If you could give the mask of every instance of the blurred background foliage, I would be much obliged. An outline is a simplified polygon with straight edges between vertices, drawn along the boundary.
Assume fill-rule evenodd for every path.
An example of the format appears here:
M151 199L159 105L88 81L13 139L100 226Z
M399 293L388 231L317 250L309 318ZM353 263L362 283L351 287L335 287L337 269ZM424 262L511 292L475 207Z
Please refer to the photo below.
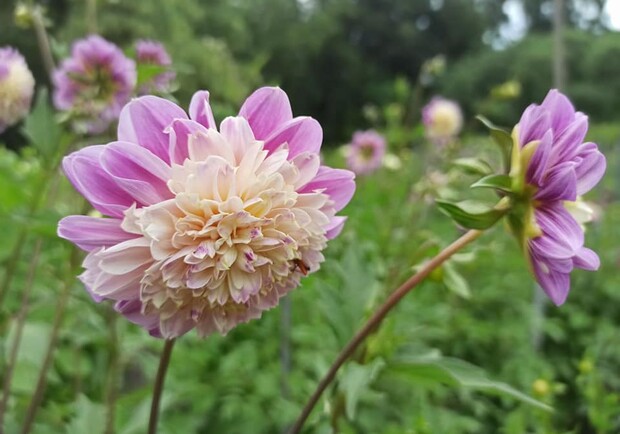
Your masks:
M457 197L474 179L480 164L449 164L448 157L481 158L498 168L500 157L473 117L481 112L498 124L514 125L526 104L541 100L552 84L551 0L522 0L528 29L524 38L513 42L502 30L508 19L504 5L515 0L183 0L44 0L58 59L67 53L71 41L95 30L129 51L136 38L161 39L173 57L179 87L174 96L185 107L195 89L210 89L217 119L232 113L252 90L263 83L281 85L289 95L296 113L316 116L325 130L326 161L341 168L345 163L336 146L347 141L353 130L371 126L380 129L402 164L359 179L357 193L345 213L350 217L343 235L330 244L322 271L306 278L290 298L290 312L281 306L251 324L240 326L226 337L214 336L202 342L190 334L177 342L163 400L161 433L280 433L291 423L336 354L370 313L413 270L461 232L431 204L434 197ZM587 198L597 204L597 217L587 232L588 245L599 252L603 266L598 273L575 272L570 300L559 310L540 299L516 244L501 225L443 267L403 302L341 373L307 425L307 433L434 434L438 433L575 434L620 432L620 200L620 123L620 34L610 31L599 0L566 0L568 95L591 118L590 140L598 142L608 159L608 172L596 194ZM53 194L41 197L41 181L49 168L48 137L62 137L57 129L38 131L26 124L9 129L0 141L0 217L0 262L8 263L17 242L25 242L13 288L26 287L30 261L37 253L36 238L43 241L5 419L7 433L18 432L36 385L63 292L70 292L34 433L145 433L151 390L161 343L93 302L72 275L77 271L68 263L69 245L54 236L58 219L83 207L64 178L48 188ZM435 149L423 139L419 107L436 93L458 100L466 112L467 133L450 148ZM0 45L14 45L24 54L40 85L48 83L31 30L14 25L15 1L0 1ZM15 335L15 319L24 303L19 290L8 293L2 312L2 355L5 364ZM26 242L17 236L24 225L33 230ZM33 214L29 205L39 197L40 208ZM541 403L555 407L553 414L541 408Z

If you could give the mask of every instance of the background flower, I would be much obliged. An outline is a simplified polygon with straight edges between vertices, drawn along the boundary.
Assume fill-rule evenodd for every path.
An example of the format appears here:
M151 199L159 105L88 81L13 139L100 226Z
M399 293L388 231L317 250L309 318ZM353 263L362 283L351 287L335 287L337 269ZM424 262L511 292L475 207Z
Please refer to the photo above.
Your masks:
M381 167L386 150L386 142L384 137L374 130L358 131L354 133L351 144L347 147L347 165L349 169L358 174L367 174L372 172Z
M250 96L243 105L238 116L226 118L217 131L206 92L195 93L188 114L171 102L152 96L138 98L127 105L121 113L117 141L106 145L89 147L65 157L63 168L73 184L105 218L70 216L59 222L59 235L70 240L88 252L81 278L95 300L110 299L116 301L116 310L157 336L173 338L195 328L203 336L216 332L225 333L238 324L260 316L263 311L276 305L281 297L297 286L302 276L319 268L326 242L341 231L345 218L336 215L349 201L355 189L353 173L320 165L319 155L323 130L313 118L293 117L288 98L280 88L261 88Z
M0 48L0 133L4 131L7 127L16 123L27 115L29 111L34 91L35 81L23 57L18 51L11 47Z
M606 161L596 144L589 142L583 143L588 127L588 118L582 113L576 111L567 97L556 90L551 90L541 105L533 104L526 109L513 132L514 141L511 174L515 188L520 192L525 203L524 226L520 235L523 239L524 248L538 282L555 304L560 305L566 300L570 287L570 273L574 267L595 271L600 265L597 254L584 246L584 233L580 217L577 221L574 216L583 215L585 203L580 201L580 196L592 189L603 177L606 167Z
M435 97L422 109L422 119L425 126L425 133L430 140L439 145L444 144L454 139L460 132L463 126L463 116L460 107L456 102L440 97Z
M143 65L151 65L165 67L164 71L158 73L141 85L138 90L138 94L143 95L150 93L159 93L168 92L176 75L171 69L172 61L163 44L150 40L138 40L135 45L136 55L136 59L138 66Z
M58 109L70 112L76 129L81 132L86 132L96 134L104 131L111 123L117 119L123 106L129 101L133 93L137 76L134 62L126 57L117 46L97 35L92 35L73 44L71 57L64 60L58 69L53 73L54 95L54 103Z

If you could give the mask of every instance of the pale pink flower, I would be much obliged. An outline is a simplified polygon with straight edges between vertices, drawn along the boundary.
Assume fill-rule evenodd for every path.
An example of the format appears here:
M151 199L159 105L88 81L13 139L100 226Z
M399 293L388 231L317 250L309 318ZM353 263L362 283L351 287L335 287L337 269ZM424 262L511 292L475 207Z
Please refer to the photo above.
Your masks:
M26 63L23 57L18 51L11 47L2 47L0 50L0 133L10 126L18 122L26 116L29 112L34 90L35 82L33 76Z
M293 117L288 98L280 88L260 88L245 101L238 116L226 118L217 131L206 90L196 93L190 105L189 116L173 102L151 96L135 99L124 108L120 116L117 142L87 147L66 157L62 165L70 181L106 218L68 216L59 223L59 235L89 252L84 262L85 271L80 277L95 300L110 299L116 301L115 309L154 335L169 338L179 336L195 328L201 337L215 332L226 333L238 324L260 316L264 310L274 307L280 298L299 285L302 276L319 268L327 241L341 232L346 217L335 216L349 201L355 188L352 172L320 165L319 155L322 139L322 129L316 120L308 117Z
M463 116L459 105L454 101L446 99L442 97L436 96L422 109L422 118L426 134L429 140L438 145L444 145L448 143L458 136L463 126Z
M358 131L354 133L351 143L348 147L347 154L347 167L357 174L367 174L372 172L381 167L386 150L386 142L384 137L374 130Z
M161 93L170 91L172 82L175 78L176 74L171 68L172 62L171 58L163 45L157 41L147 40L138 40L135 44L136 58L138 69L142 65L151 65L164 68L163 70L144 83L141 84L138 90L138 94L143 95L153 92Z

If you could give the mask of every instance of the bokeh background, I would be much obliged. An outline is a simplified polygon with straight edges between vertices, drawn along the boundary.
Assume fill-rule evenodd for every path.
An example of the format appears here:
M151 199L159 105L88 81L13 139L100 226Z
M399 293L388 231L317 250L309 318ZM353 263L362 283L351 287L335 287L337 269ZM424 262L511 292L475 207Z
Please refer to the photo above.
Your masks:
M279 85L288 93L295 113L314 116L325 129L324 158L336 167L346 165L340 148L356 129L374 128L384 135L397 162L358 179L357 194L344 213L350 217L343 235L329 244L325 265L277 308L250 324L240 326L225 337L214 336L202 341L191 334L182 338L175 347L163 402L161 433L279 433L288 427L339 350L388 293L461 231L432 204L435 197L458 198L481 173L472 158L484 159L499 168L500 155L475 117L479 112L500 125L513 126L528 103L540 102L550 87L559 86L590 119L589 140L597 142L608 159L607 176L587 200L593 203L596 217L587 230L587 245L598 252L603 263L599 273L575 272L569 302L557 309L541 297L515 241L501 224L437 272L405 300L345 367L306 425L308 433L434 434L439 433L620 433L620 34L614 29L616 0L152 0L44 0L56 59L66 57L72 40L96 32L129 51L136 38L161 40L171 54L177 75L174 97L184 107L196 89L209 89L217 120L234 113L252 90L264 84ZM55 237L55 226L62 216L80 211L80 203L64 178L59 181L57 198L34 215L27 208L40 185L44 157L28 147L22 124L0 134L0 262L9 263L16 242L25 243L18 271L2 308L0 345L3 359L8 358L32 257L40 257L5 418L7 433L18 432L46 357L52 328L60 327L33 433L145 433L153 380L162 343L114 315L108 305L95 305L74 279L66 286L68 244ZM449 147L437 147L426 141L421 120L421 107L435 94L458 101L464 112L465 130ZM24 54L40 86L49 86L32 29L16 24L14 0L0 2L0 46L13 45ZM63 315L57 316L63 292L70 294ZM25 224L32 229L26 241L16 235ZM552 406L555 412L547 412L529 398ZM559 4L562 19L553 23Z

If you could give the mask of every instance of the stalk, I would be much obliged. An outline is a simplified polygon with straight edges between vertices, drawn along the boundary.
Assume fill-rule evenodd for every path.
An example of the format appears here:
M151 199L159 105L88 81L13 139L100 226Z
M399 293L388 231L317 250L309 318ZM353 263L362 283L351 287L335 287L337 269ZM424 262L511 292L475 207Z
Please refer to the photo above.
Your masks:
M154 385L151 409L149 421L148 434L156 434L160 405L161 397L163 390L166 375L175 341L175 339L170 339L165 341L164 347L161 354L160 361Z

